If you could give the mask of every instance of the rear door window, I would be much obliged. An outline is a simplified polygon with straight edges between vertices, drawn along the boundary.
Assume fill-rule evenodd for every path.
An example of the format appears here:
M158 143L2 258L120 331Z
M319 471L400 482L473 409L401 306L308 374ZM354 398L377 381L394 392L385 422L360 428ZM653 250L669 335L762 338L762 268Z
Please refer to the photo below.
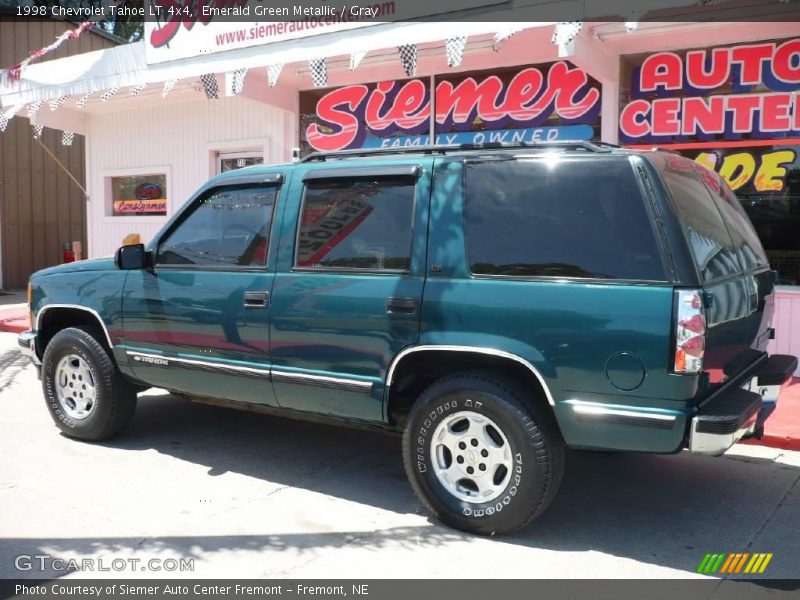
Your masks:
M664 281L665 273L655 236L655 232L631 165L626 158L585 158L550 155L545 157L526 157L465 163L466 179L465 220L468 258L471 270L475 275L530 276Z
M365 178L354 179L340 178L307 182L304 192L295 264L296 268L407 271L410 267L413 216L416 180L410 177L382 177L373 179Z
M724 278L741 272L736 246L716 204L699 173L694 162L678 155L668 154L659 154L652 157L653 164L657 167L670 194L703 282Z

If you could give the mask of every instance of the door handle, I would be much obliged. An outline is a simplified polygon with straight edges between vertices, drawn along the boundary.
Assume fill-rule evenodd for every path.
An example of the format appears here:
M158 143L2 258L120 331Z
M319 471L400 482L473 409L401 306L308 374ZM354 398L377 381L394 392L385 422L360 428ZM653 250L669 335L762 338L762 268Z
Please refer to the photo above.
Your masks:
M412 299L389 297L386 302L386 312L389 314L412 314L416 313L417 307L417 300Z
M245 308L267 308L269 305L269 299L270 293L267 291L246 291L244 294L244 300L243 304Z

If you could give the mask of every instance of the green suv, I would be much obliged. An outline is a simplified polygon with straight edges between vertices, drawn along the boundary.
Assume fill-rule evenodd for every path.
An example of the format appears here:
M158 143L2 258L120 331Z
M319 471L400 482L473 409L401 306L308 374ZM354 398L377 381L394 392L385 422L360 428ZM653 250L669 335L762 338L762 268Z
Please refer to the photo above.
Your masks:
M203 186L147 245L122 246L114 258L83 261L40 271L30 278L32 330L20 336L20 346L39 367L47 406L60 431L76 439L96 441L118 434L132 419L139 391L154 386L203 402L403 432L403 457L410 482L431 513L453 527L484 534L513 532L542 513L556 494L564 467L565 448L658 453L695 452L720 455L744 435L759 435L798 359L765 353L772 329L774 275L752 226L733 193L716 174L674 153L628 151L602 144L580 142L517 147L431 147L311 155L295 164L250 167L216 176Z

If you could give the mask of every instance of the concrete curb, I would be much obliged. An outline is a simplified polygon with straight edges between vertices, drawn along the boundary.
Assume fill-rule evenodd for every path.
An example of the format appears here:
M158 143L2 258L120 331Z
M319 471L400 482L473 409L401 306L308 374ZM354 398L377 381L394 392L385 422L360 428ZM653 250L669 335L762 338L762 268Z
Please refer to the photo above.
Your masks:
M0 307L0 331L15 333L22 333L30 328L28 309L26 304L10 305Z

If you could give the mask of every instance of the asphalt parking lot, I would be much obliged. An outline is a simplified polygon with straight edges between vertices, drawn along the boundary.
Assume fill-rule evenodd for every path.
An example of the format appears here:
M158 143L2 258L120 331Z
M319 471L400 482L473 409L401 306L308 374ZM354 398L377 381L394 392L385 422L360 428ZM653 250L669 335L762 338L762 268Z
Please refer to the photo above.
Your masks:
M564 485L552 508L532 526L511 538L481 538L458 533L429 519L405 480L397 437L192 404L156 390L141 396L133 426L123 437L98 445L75 442L59 434L46 410L35 371L17 352L15 335L0 335L0 578L57 576L298 577L651 578L700 577L694 572L706 552L774 552L765 577L798 578L800 572L800 453L742 445L722 457L570 453ZM67 572L54 569L48 559L17 559L30 554L70 560L96 559L95 566L125 563L125 570ZM193 571L141 571L153 559L193 559Z

